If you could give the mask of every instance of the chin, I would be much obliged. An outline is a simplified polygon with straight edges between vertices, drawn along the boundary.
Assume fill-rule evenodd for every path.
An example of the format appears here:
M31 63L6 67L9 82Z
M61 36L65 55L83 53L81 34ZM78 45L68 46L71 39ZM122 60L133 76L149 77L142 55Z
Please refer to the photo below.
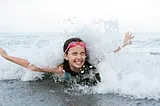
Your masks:
M82 65L80 66L76 66L75 68L79 69L83 66Z
M84 65L76 65L75 68L79 69Z

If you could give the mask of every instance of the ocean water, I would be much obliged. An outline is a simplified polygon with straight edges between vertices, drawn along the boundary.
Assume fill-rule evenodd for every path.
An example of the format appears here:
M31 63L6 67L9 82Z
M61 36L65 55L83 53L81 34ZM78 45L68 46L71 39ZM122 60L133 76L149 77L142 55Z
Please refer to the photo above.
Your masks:
M160 43L160 38L159 33L142 33L134 32L133 34L135 37L132 44L127 46L117 53L112 52L115 48L123 42L124 33L120 33L117 22L114 20L109 20L105 21L100 19L95 19L87 23L83 23L78 21L74 19L69 19L58 23L60 23L59 30L55 29L52 33L0 33L0 47L6 50L8 54L14 56L23 58L34 64L41 67L46 66L52 66L56 67L60 63L63 61L63 55L62 48L65 40L71 37L79 37L84 40L87 44L87 48L89 57L89 61L96 66L101 75L102 80L103 81L96 86L91 88L85 87L80 87L76 88L75 92L82 91L85 98L93 96L92 100L87 104L91 104L94 99L97 98L103 100L94 105L106 105L106 99L110 100L113 99L124 105L155 105L159 104L160 94L160 84L159 86L160 79L159 74L160 76L160 51L159 47ZM6 90L11 88L7 85L14 85L12 93L18 92L16 87L23 88L30 82L35 84L32 85L39 85L40 82L35 83L35 80L42 77L42 73L38 72L34 72L26 69L22 67L8 61L1 57L0 58L0 74L1 92L8 92L8 94L4 94L5 98L9 97L12 95ZM80 96L83 102L76 100L73 102L71 98L77 94L73 96L69 89L65 88L67 89L63 89L63 94L67 92L70 96L68 102L66 101L61 104L55 98L54 100L60 104L57 105L66 105L65 103L71 102L81 105L86 102L82 95ZM63 87L60 83L59 85L55 83L54 85L59 87L56 89ZM52 92L52 87L44 88ZM43 100L38 99L44 103L48 102L43 98ZM136 101L141 100L139 99L146 101L141 103ZM8 105L6 100L2 105ZM21 104L14 101L15 105L19 105ZM152 100L155 100L156 102L147 103ZM42 81L42 85L47 83ZM109 104L111 105L115 102L113 101ZM130 104L128 104L128 99L130 100ZM65 96L60 94L60 98L61 97ZM53 87L53 91L55 94L55 90ZM32 102L31 103L33 105L37 105ZM40 92L39 90L34 92ZM0 101L3 101L2 97Z

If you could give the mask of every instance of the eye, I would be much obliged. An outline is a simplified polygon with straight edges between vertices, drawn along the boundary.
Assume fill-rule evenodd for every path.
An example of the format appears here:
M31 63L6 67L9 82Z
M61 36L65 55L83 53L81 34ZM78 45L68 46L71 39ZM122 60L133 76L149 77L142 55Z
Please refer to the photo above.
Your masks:
M84 52L79 53L83 56L84 54L85 56L85 52Z
M76 56L77 54L77 52L73 52L72 55Z

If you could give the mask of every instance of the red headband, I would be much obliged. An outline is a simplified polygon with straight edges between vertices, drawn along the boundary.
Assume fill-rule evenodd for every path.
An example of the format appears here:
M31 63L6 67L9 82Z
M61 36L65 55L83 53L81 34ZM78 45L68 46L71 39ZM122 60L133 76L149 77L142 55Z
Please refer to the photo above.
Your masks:
M86 48L86 43L82 42L73 42L69 43L69 44L67 48L64 53L65 53L71 48L77 45L79 45Z

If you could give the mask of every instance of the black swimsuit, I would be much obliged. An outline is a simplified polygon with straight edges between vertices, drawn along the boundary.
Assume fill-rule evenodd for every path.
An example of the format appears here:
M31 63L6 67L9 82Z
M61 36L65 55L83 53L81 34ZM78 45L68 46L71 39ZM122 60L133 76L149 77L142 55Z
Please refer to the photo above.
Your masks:
M96 68L87 61L86 61L82 67L79 72L75 72L70 69L69 66L68 62L67 61L62 64L64 64L63 68L65 71L65 81L67 82L79 84L84 85L95 85L99 82L101 82L101 79L99 74L96 70Z

